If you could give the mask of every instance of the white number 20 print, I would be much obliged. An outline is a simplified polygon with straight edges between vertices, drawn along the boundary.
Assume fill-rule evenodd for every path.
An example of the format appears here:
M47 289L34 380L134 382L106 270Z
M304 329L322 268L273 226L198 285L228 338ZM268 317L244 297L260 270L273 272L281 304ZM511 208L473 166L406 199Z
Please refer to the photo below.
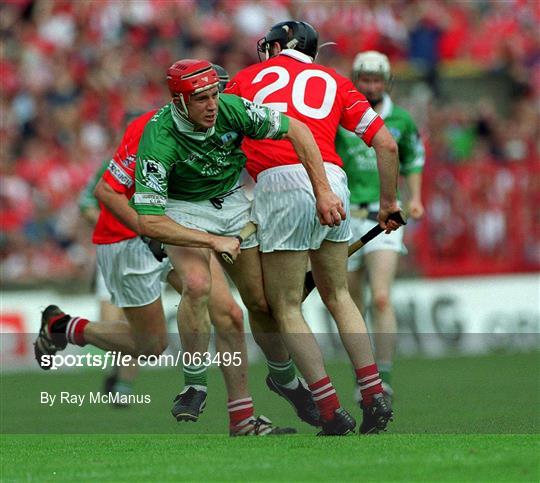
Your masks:
M291 100L294 107L298 112L307 117L315 119L322 119L326 117L330 114L336 96L337 88L337 84L334 78L324 71L312 69L308 69L301 72L294 80L292 87L292 91ZM287 102L271 102L265 103L265 99L271 94L282 89L288 85L290 81L290 74L285 68L278 66L273 66L262 70L254 77L252 84L260 83L264 77L273 73L279 75L275 81L259 90L254 97L253 102L259 104L264 104L271 108L281 112L286 112L288 107ZM325 88L324 97L321 106L317 108L306 105L305 101L306 89L308 81L313 78L319 78L325 80Z

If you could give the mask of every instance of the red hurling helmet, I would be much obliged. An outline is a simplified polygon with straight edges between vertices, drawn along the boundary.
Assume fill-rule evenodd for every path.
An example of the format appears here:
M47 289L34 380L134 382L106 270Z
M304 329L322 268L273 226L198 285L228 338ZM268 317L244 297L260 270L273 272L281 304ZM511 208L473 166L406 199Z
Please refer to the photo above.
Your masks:
M187 105L192 94L198 93L219 85L219 78L215 70L210 62L204 60L192 59L184 59L174 63L167 71L167 83L171 96L179 95L186 113L187 113Z

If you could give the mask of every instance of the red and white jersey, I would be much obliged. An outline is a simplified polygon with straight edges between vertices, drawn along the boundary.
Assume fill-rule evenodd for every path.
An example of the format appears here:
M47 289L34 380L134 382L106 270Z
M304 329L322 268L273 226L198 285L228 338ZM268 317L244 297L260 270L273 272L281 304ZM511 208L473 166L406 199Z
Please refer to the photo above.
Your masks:
M370 106L365 97L357 91L351 81L331 69L314 63L309 56L291 49L285 49L278 55L263 62L243 69L228 84L224 92L238 95L256 103L265 105L303 122L310 128L321 152L324 161L336 164L341 167L343 163L335 150L335 137L339 125L357 133L369 146L373 137L383 124L382 120ZM296 164L300 162L289 140L253 140L245 138L241 146L247 158L247 169L254 178L263 170L280 165Z
M140 140L147 123L158 110L155 109L138 117L128 125L121 141L102 178L107 183L117 192L123 194L129 199L133 196L135 189L135 178L136 156ZM109 244L139 236L123 224L100 202L100 215L94 229L92 241L96 244Z

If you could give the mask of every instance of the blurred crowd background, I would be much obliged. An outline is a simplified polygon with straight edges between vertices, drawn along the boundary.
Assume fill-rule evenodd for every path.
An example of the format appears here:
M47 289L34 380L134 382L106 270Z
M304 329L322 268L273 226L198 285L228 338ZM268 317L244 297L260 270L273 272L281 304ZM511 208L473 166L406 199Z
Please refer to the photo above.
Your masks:
M406 229L410 255L402 260L401 275L435 276L532 271L540 269L540 170L539 166L540 58L540 4L537 0L388 0L328 1L274 0L256 1L220 0L3 0L0 6L1 123L0 128L0 239L1 281L3 286L38 285L43 281L67 284L87 283L92 277L94 254L90 229L80 218L77 205L79 193L104 159L110 158L122 134L126 116L167 103L164 70L178 58L205 58L224 66L231 75L257 60L256 42L274 23L291 18L310 21L319 31L321 42L332 41L338 45L323 47L317 60L348 76L355 53L373 48L389 55L394 73L392 97L413 113L427 147L427 162L424 180L425 219Z

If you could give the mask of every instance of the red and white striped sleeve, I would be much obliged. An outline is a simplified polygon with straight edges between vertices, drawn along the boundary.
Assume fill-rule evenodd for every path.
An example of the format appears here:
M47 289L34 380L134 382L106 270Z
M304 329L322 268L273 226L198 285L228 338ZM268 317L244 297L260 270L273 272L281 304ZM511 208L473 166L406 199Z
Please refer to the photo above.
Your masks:
M368 101L361 93L357 91L352 82L347 81L343 86L341 90L344 96L343 108L340 123L344 128L356 133L369 146L371 146L371 142L376 133L384 124L382 119L371 107Z

